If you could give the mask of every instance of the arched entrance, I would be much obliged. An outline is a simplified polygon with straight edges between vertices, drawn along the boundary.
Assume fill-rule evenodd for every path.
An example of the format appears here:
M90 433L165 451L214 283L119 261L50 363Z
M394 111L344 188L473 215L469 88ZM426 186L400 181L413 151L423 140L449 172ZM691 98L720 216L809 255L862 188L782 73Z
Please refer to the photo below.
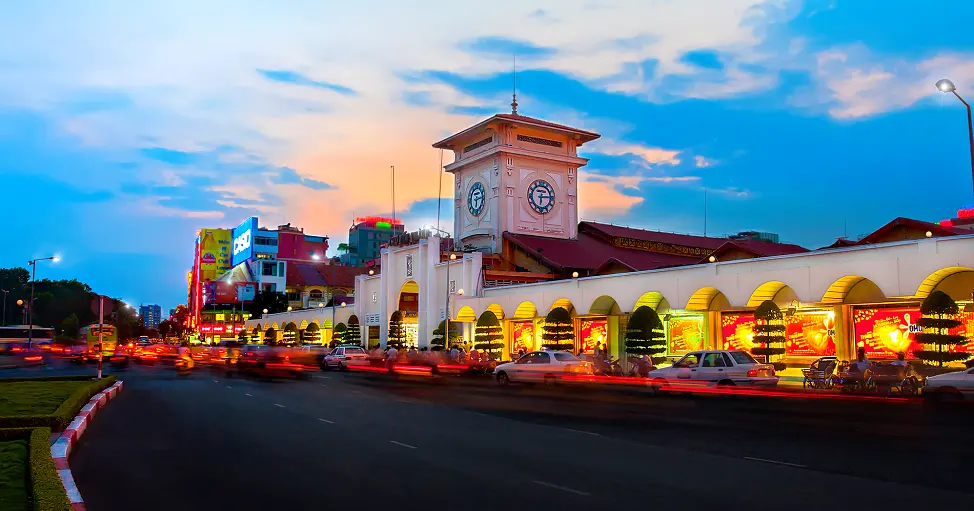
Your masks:
M399 313L399 319L401 327L401 341L404 346L418 346L419 287L415 281L407 280L400 288L397 311L393 314ZM393 339L392 325L390 317L390 340Z

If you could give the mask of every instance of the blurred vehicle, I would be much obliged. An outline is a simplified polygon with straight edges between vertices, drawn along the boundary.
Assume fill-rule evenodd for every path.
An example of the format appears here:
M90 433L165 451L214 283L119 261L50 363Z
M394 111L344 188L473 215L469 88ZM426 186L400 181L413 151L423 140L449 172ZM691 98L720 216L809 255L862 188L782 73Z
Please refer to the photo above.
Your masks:
M552 383L565 374L593 374L593 364L581 360L569 352L555 351L536 351L525 354L515 361L498 365L493 372L496 381L501 385L507 385L513 382L539 382Z
M46 351L50 349L54 335L54 329L34 326L32 328L25 325L10 325L8 326L0 326L0 354L16 353L21 354L28 351L28 340L30 337L31 351L37 350Z
M79 341L83 343L87 344L89 353L94 355L94 350L99 349L103 357L110 357L114 355L118 346L118 341L117 330L114 325L108 324L92 324L81 328L79 335ZM100 349L95 347L100 345Z
M340 346L333 349L328 353L324 355L320 362L320 369L325 370L337 369L340 370L347 370L349 366L365 366L369 365L368 355L364 349L359 346Z
M671 366L651 371L648 376L651 380L650 386L658 391L672 383L678 384L682 383L724 386L740 385L770 387L775 387L779 380L772 365L759 363L747 352L736 350L708 350L688 353Z
M211 364L216 364L231 365L236 364L240 356L241 348L245 345L238 341L223 341L216 345L209 347L209 360Z
M922 391L922 396L929 400L940 402L969 400L974 398L974 368L928 377L927 376Z
M262 345L246 345L241 348L241 354L236 365L237 372L245 375L265 377L286 377L305 378L304 368L299 364L291 361L291 348ZM228 370L228 375L232 375L232 368Z
M172 345L158 343L156 344L142 345L138 347L133 357L138 363L145 364L154 364L161 360L174 361L177 355L177 351L176 346Z
M294 347L291 352L291 360L305 366L320 366L323 358L334 350L326 346L318 345L304 345Z

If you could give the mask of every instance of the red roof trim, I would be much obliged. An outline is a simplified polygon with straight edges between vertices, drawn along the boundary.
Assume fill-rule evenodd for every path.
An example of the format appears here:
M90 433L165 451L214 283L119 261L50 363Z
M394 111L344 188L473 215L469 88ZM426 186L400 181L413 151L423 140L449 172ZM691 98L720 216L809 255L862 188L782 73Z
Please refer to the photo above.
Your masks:
M930 222L902 217L897 217L860 240L856 243L859 245L875 243L877 239L881 237L897 227L908 227L930 231L935 236L950 236L969 233L969 231L962 229Z
M459 132L433 144L433 148L439 148L444 149L449 148L449 143L457 138L474 132L486 125L496 120L502 120L537 126L575 134L582 136L584 142L588 142L600 138L599 134L592 132L529 117L511 114L495 114L495 115Z

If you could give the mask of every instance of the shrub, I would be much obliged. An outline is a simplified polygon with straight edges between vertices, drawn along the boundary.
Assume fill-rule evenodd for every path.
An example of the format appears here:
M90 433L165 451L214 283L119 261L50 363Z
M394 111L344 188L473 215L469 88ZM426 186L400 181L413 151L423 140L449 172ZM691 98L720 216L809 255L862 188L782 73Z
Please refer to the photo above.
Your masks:
M33 498L35 511L69 511L73 509L66 495L64 487L51 456L50 443L51 430L46 427L38 427L31 431L29 439L29 455L31 491Z
M937 362L939 367L949 362L966 360L969 356L967 353L950 351L952 347L966 342L966 338L961 335L950 334L949 330L962 324L955 316L960 312L956 303L948 294L938 290L931 293L922 303L920 309L922 316L916 323L924 330L916 335L917 342L928 345L933 345L936 349L913 350L914 356L924 361Z
M502 328L496 316L490 311L485 311L478 319L476 325L474 348L480 350L484 351L493 359L499 358L500 352L504 346L503 342L498 342L503 339Z
M785 344L786 340L785 333L784 317L779 307L772 300L766 300L759 305L754 314L756 320L754 342L763 344L759 347L752 348L751 353L759 356L764 355L766 363L771 363L771 355L783 355L786 351Z
M546 317L544 327L544 331L542 336L544 348L555 350L573 350L575 337L574 331L573 320L569 312L560 306L551 310Z
M654 365L665 361L666 341L662 322L655 310L647 306L640 306L632 314L627 325L625 344L627 354L640 355L649 355Z
M68 398L63 401L53 413L43 414L0 417L0 428L47 427L55 431L61 431L68 426L75 416L91 397L113 384L116 380L116 376L109 376L81 387L74 391Z

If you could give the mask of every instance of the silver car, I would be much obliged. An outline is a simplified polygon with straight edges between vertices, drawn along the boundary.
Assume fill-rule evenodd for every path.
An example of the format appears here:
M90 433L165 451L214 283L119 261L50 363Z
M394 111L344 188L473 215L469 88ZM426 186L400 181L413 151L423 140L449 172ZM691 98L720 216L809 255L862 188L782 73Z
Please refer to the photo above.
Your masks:
M341 370L347 370L349 366L368 365L369 363L367 354L363 348L356 346L341 346L335 348L329 353L323 357L320 365L321 369L326 370L336 369Z

